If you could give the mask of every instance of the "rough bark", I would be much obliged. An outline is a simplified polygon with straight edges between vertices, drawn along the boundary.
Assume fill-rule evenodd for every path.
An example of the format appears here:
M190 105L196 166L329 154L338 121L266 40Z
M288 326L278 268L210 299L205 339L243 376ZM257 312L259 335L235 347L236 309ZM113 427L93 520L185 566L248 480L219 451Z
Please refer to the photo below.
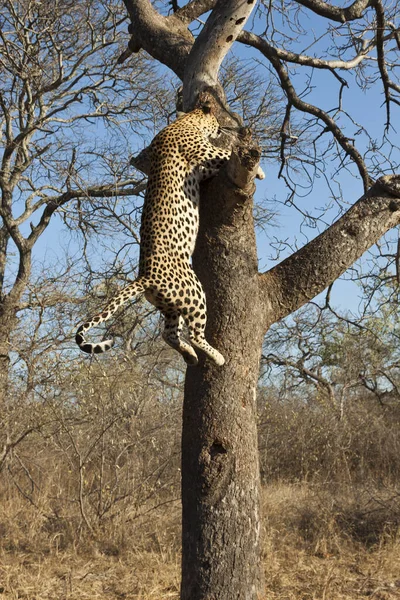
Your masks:
M308 8L317 14L326 18L339 22L345 22L360 18L367 7L371 4L370 0L357 0L347 7L343 8L334 6L321 0L298 0L299 3Z
M194 39L187 27L179 17L175 15L163 17L155 10L148 0L124 0L131 22L130 30L132 34L129 46L130 52L137 52L142 48L151 54L154 58L172 69L179 78L183 79L186 60L193 44ZM127 58L124 52L123 59Z
M119 62L123 62L132 53L144 49L154 58L171 69L183 81L183 107L185 111L192 109L200 92L207 88L212 88L221 105L227 110L224 92L218 82L218 73L221 63L244 26L255 5L255 0L248 0L244 3L239 0L206 0L191 3L172 15L164 17L155 10L148 0L124 0L131 22L129 30L131 34L128 50L120 56ZM188 27L190 21L214 7L214 8L203 29L195 41Z
M0 302L0 414L4 409L7 394L10 360L10 337L16 325L16 313L13 305L6 301Z
M247 190L239 189L232 181L238 166L230 174L229 169L203 188L200 219L201 225L194 258L194 266L205 288L208 300L208 340L226 356L226 364L220 369L207 361L187 371L183 417L182 463L183 543L182 572L182 600L254 600L260 597L262 582L260 563L259 477L256 420L256 390L263 333L260 316L262 300L259 295L256 246L252 210L253 168L258 156L244 150L241 154L242 163L247 160Z
M22 294L25 289L31 273L31 251L16 225L11 213L12 199L12 190L1 180L2 192L0 198L0 216L3 222L0 232L0 407L3 408L6 400L8 385L10 358L10 338L18 320L16 316ZM4 288L4 281L7 264L7 256L8 242L12 239L17 249L18 263L18 270L13 284L10 290L6 294Z

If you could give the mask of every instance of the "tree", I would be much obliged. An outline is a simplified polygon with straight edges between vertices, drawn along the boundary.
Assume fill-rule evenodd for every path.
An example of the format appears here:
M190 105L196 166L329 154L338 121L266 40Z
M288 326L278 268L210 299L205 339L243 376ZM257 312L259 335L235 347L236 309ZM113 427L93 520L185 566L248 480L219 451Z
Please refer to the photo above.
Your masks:
M270 328L264 341L265 353L262 358L264 369L262 380L266 382L269 375L276 379L280 394L284 397L293 396L303 405L311 398L311 403L316 401L339 420L345 419L353 399L373 397L381 406L392 405L399 399L398 382L398 372L399 362L397 354L398 324L398 290L387 283L380 291L381 305L374 305L374 310L358 319L350 313L345 316L332 313L326 305L322 307L311 303L300 310L291 318Z
M259 482L256 437L255 396L263 336L271 324L287 316L325 289L400 219L400 177L393 175L396 160L382 158L388 149L395 155L394 143L390 141L391 113L399 102L400 87L393 66L400 48L399 32L395 24L398 4L385 6L380 0L358 0L343 9L318 0L299 0L288 5L259 4L251 22L254 31L263 30L261 35L243 29L256 4L251 0L244 4L234 0L195 0L182 7L172 1L170 14L164 14L147 0L123 0L131 19L129 48L119 60L142 49L171 70L183 82L183 109L192 109L200 92L210 88L221 105L220 121L235 127L239 119L232 115L218 79L220 65L235 41L254 47L264 65L278 81L287 100L280 132L280 174L290 187L290 201L294 203L300 168L311 184L322 175L335 202L339 195L325 170L328 159L335 162L334 178L346 169L361 182L365 193L351 208L321 234L266 272L258 272L252 209L253 180L259 153L250 139L236 141L231 160L218 177L204 185L201 204L201 226L193 262L206 291L209 309L209 338L228 360L221 370L206 362L186 373L182 451L183 548L181 599L253 599L263 594L260 561ZM368 87L378 79L384 94L386 136L380 144L343 107L343 89L350 84L338 71L350 73L352 84ZM339 85L337 106L326 110L304 99L306 92L312 99L314 70L335 77ZM323 35L311 34L303 19L317 19L326 27ZM362 153L346 131L356 129L367 149ZM303 47L315 47L316 56L298 52L300 36L305 36ZM195 23L210 10L206 23L196 32ZM385 176L374 182L376 175L387 172ZM330 41L322 48L321 39ZM303 90L297 92L295 80Z
M76 307L89 299L75 292L82 284L83 267L71 266L79 260L65 256L56 275L48 262L38 273L41 256L40 242L58 216L69 228L82 233L86 244L92 231L108 232L103 225L113 217L112 229L114 238L134 220L134 207L124 207L124 200L138 195L144 186L129 171L129 135L151 128L165 115L160 106L168 107L168 90L160 90L160 77L145 57L135 57L125 65L116 64L125 38L120 26L127 18L123 7L116 2L89 0L61 2L26 0L3 0L0 18L0 134L1 138L0 161L0 408L2 426L0 434L0 469L18 445L37 430L48 417L39 414L37 399L32 402L35 388L43 391L43 381L54 378L60 358L48 358L46 375L39 366L42 353L56 352L67 333L65 326L58 328L55 319L49 326L47 320L68 297ZM9 387L11 364L13 372L13 385ZM26 382L26 386L16 383L19 377ZM30 419L18 418L28 411ZM85 251L83 261L90 262ZM25 326L25 336L19 333Z
M140 56L128 66L115 64L122 47L121 22L126 18L117 3L92 0L60 3L55 6L50 2L36 2L32 0L4 0L0 20L0 69L2 84L0 94L0 120L2 140L0 182L1 196L0 225L0 398L3 403L6 392L12 333L17 325L18 314L27 305L23 299L32 272L32 254L38 241L60 210L68 221L67 204L71 205L70 217L84 230L97 225L84 220L82 207L92 198L112 198L137 195L140 190L135 179L127 174L127 157L122 161L117 151L113 152L114 160L98 162L103 150L105 157L112 143L94 137L87 126L98 122L107 123L111 135L123 119L125 135L133 131L139 131L152 115L151 107L158 99L157 78L147 60ZM135 77L134 91L130 78ZM125 150L120 140L121 151Z

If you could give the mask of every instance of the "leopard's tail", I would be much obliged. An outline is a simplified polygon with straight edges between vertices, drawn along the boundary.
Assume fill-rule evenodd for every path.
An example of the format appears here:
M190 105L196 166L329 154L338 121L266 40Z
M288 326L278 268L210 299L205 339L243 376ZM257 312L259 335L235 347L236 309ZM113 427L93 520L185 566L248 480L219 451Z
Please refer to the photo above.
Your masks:
M75 338L75 340L81 350L90 354L97 354L102 353L110 349L115 342L111 339L96 343L90 343L86 341L85 333L95 326L108 320L118 309L121 306L131 299L143 295L146 288L145 283L143 279L138 279L122 289L118 294L116 294L101 313L93 317L78 328Z

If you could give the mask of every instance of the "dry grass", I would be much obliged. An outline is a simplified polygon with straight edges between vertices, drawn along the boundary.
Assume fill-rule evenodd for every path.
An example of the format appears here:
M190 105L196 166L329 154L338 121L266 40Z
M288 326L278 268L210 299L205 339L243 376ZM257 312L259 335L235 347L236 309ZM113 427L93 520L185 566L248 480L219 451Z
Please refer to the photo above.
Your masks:
M400 597L400 540L397 508L399 496L395 490L368 490L349 487L333 490L310 484L273 484L263 492L265 541L264 558L266 581L266 600L353 600L357 599L394 600ZM126 537L121 543L121 531L107 531L94 542L81 533L62 549L56 543L57 535L48 531L36 510L15 500L1 504L0 523L2 534L0 545L0 597L5 599L48 600L158 600L179 598L180 557L179 548L179 507L177 503L152 512L145 518L134 520L125 525Z
M21 496L15 495L9 498L3 497L0 506L0 598L7 600L23 599L28 600L145 600L179 598L180 559L179 502L174 502L148 512L143 517L133 516L124 522L122 518L98 531L94 538L80 527L80 522L76 515L70 519L49 520L35 507L26 503Z
M168 514L160 511L146 519L136 520L127 526L126 536L120 544L121 532L116 530L113 538L110 531L100 532L95 540L81 531L76 531L74 540L63 549L59 549L59 534L50 533L44 521L41 527L32 521L30 526L21 522L14 528L12 540L8 534L1 539L0 564L0 598L34 600L134 600L179 598L179 580L180 554L175 539L179 532L177 522L178 506L171 508ZM26 509L25 513L28 518L30 511Z
M178 557L166 556L153 552L126 552L123 557L109 557L102 555L90 557L71 552L64 552L59 555L49 556L14 554L3 554L0 558L0 570L2 597L6 599L47 600L93 600L102 598L109 600L132 599L136 600L170 598L178 598L179 582L179 568Z
M338 493L304 485L280 485L272 486L264 492L265 536L265 572L268 600L350 600L370 598L377 600L393 600L400 597L400 540L398 525L391 523L390 508L382 505L381 510L386 516L379 514L378 501L373 499L371 493L352 489L342 490Z

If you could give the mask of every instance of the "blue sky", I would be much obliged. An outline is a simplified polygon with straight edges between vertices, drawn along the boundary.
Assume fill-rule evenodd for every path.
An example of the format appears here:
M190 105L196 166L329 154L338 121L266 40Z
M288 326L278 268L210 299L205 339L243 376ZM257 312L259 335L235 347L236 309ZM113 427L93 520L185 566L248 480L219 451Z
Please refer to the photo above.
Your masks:
M270 242L276 237L287 241L287 246L300 247L326 227L322 222L312 227L305 225L302 215L294 208L284 204L288 191L282 179L278 179L279 163L268 160L262 164L266 174L266 180L257 182L256 202L266 202L278 213L272 225L268 225L266 229L258 232L258 248L260 269L264 270L273 265L272 257L276 254ZM343 103L356 120L366 128L371 136L379 140L382 136L385 118L382 85L379 80L365 92L352 85L343 91ZM328 72L314 71L312 75L313 88L306 100L329 111L338 105L338 81ZM57 217L41 239L36 249L36 256L41 259L45 256L57 255L69 241L69 234L61 224L61 219ZM320 178L315 181L312 192L301 199L297 200L299 208L318 217L320 207L329 201L329 191L324 180ZM334 286L333 302L341 307L356 310L358 303L357 295L358 291L354 284L341 281ZM342 172L340 179L344 202L350 207L361 195L363 190L360 178ZM309 29L309 39L294 40L291 49L298 51L304 50L304 46L319 34L319 29L324 22L319 16L305 16L302 24ZM297 92L301 91L306 75L311 75L311 69L303 70L298 69L293 79ZM241 57L256 56L265 62L262 56L236 43L234 52ZM341 121L348 136L352 137L357 127L342 115ZM399 106L392 105L392 124L399 122ZM357 137L357 148L362 151L366 141L365 136L361 135ZM321 40L308 50L309 54L319 51L325 40ZM141 139L131 139L131 149L141 147L143 143ZM101 136L106 134L97 124L91 134ZM334 219L337 215L337 208L334 204L327 217ZM106 261L108 257L99 254L96 261L99 267L102 260ZM340 73L351 82L353 78L352 73ZM289 253L289 249L281 254L281 259ZM326 176L330 177L328 163ZM256 20L257 29L261 22ZM400 163L400 156L395 159ZM131 199L136 203L141 200ZM259 94L264 92L260 87Z

